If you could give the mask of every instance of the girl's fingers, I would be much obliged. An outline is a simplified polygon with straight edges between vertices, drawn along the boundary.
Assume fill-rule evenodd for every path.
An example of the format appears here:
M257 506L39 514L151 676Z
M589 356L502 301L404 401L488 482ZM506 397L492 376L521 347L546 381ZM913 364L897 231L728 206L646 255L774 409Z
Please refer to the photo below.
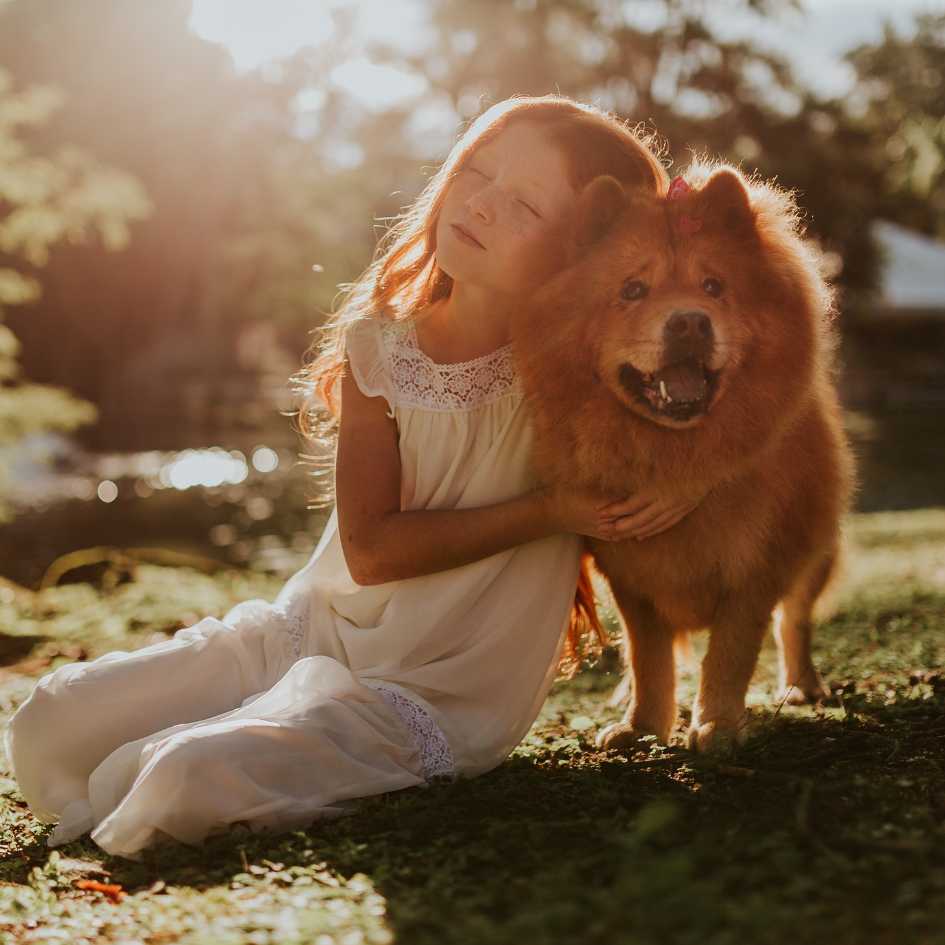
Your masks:
M654 523L649 528L639 531L636 535L637 538L643 538L650 537L673 526L687 515L695 508L698 503L690 505L680 506L674 507L667 515L667 520Z
M668 514L655 522L647 529L638 531L634 536L638 540L642 540L666 530L676 524L684 515L676 513Z
M637 527L632 530L632 536L636 538L643 537L664 526L666 522L671 520L672 514L665 510L662 514Z
M608 517L612 516L623 521L633 521L636 526L640 526L674 508L678 507L680 503L651 497L642 501L629 511L614 513L607 513Z
M602 536L607 540L617 541L629 538L640 539L655 534L668 528L682 517L677 509L663 510L661 514L649 516L645 521L635 522L629 517L610 520L602 524Z
M607 518L618 518L632 515L644 510L653 503L653 498L645 494L639 494L614 502L609 502L599 507L598 512Z
M689 510L697 506L700 502L675 501L662 499L650 493L640 493L617 501L613 501L597 506L597 513L606 518L622 518L632 516L642 512L649 508L658 508L664 511L670 508L685 508Z
M599 539L607 541L615 541L619 539L614 522L612 521L603 523L597 530L596 535Z
M618 541L630 537L641 539L649 537L669 528L694 509L699 503L683 504L676 503L668 507L664 505L649 505L635 514L630 515L602 517L597 529L597 537L610 541Z
M624 533L633 533L648 526L666 513L667 509L663 506L658 505L649 507L633 515L623 516L617 520L618 530Z

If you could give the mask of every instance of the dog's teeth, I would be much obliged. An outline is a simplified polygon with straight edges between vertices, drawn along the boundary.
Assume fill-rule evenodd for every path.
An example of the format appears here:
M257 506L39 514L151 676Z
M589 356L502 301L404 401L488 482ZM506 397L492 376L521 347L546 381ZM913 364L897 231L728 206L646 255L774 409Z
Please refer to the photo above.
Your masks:
M668 394L666 388L665 381L661 380L659 384L660 393L664 400L671 403L672 401L671 397Z

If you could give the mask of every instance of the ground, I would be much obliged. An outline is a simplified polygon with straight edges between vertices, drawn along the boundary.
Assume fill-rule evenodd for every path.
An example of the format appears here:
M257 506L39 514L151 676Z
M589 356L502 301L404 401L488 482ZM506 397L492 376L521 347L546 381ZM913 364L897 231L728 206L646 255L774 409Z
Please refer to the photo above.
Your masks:
M594 749L594 733L620 714L604 705L618 678L612 658L555 687L527 737L503 765L480 778L367 798L356 816L279 835L255 834L240 828L197 849L176 845L153 850L141 864L109 857L86 838L51 851L44 844L50 829L33 819L0 755L0 942L147 943L355 945L359 943L517 943L697 943L701 945L826 942L832 945L945 944L945 508L852 516L847 525L851 555L834 614L818 628L814 656L836 696L832 705L803 709L771 704L775 683L774 642L767 642L750 693L755 735L731 760L698 759L680 747L695 675L683 672L678 745L625 755ZM247 572L210 576L180 568L141 566L134 578L106 590L87 584L64 585L33 596L0 585L0 629L7 634L0 658L0 709L4 723L41 675L63 662L144 645L247 597L273 597L282 580ZM120 887L109 892L79 885L85 879Z

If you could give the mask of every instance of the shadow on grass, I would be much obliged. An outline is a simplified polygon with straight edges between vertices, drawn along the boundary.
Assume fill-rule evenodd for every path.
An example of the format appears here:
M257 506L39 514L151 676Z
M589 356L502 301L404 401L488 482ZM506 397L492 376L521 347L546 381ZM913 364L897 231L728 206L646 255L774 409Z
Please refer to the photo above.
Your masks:
M359 899L348 894L343 877L361 877L386 916L386 926L396 942L790 941L800 922L834 942L934 941L942 919L945 818L945 687L934 675L880 706L866 694L849 693L840 708L803 718L758 710L757 735L731 759L714 760L659 746L632 754L598 751L561 721L540 726L501 767L476 779L366 798L356 816L281 835L235 830L196 850L179 845L154 847L140 864L105 856L87 839L62 848L70 857L100 859L113 882L133 894L147 894L157 879L167 886L156 898L166 900L183 886L192 894L226 889L289 890L307 876L323 887L303 908L330 910L332 901L350 904L349 920L357 926ZM39 839L1 867L5 883L27 884L31 867L49 854ZM575 693L569 705L592 712L599 693Z
M833 944L945 942L945 580L945 543L924 537L941 529L944 512L863 517L856 522L854 564L837 612L818 629L814 654L835 695L832 705L776 709L770 702L775 676L774 647L767 641L749 697L754 713L753 738L730 759L701 758L679 748L655 746L625 754L595 750L595 732L621 713L605 704L619 677L603 666L556 685L529 734L501 766L479 778L366 798L355 816L277 835L235 828L196 849L177 844L151 848L140 863L108 857L86 837L51 852L44 846L50 828L35 822L9 779L2 801L4 848L0 862L0 930L44 940L244 943L346 942L389 943L696 943L710 945L827 940ZM118 884L129 894L118 904L75 886L83 875ZM683 734L696 677L681 674L679 739ZM8 706L26 693L22 679Z

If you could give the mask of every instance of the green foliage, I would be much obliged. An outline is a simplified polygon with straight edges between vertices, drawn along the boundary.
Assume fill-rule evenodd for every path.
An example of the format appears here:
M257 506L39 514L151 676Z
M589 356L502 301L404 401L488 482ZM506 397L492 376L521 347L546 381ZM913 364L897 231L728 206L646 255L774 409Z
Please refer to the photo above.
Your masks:
M801 83L786 58L751 39L732 38L722 16L707 17L702 0L659 0L638 11L636 4L615 5L594 0L471 4L458 0L437 0L432 8L437 34L436 45L405 59L408 66L430 77L436 96L449 102L465 120L484 106L515 93L542 94L558 90L575 98L598 103L626 118L651 124L666 139L676 172L681 171L695 154L717 155L797 190L810 232L837 254L838 281L856 298L867 296L876 283L878 257L863 220L873 217L884 173L875 155L882 142L848 112L846 101L830 99ZM788 0L740 0L726 5L726 12L744 23L768 20L789 29L805 28L800 4ZM391 65L404 61L397 49L385 50Z
M79 5L50 0L15 0L0 9L0 61L9 65L19 80L69 89L69 102L42 129L44 148L78 146L135 176L155 207L149 218L135 226L135 238L119 256L96 244L75 252L69 244L57 248L43 273L44 295L30 321L15 313L10 322L24 346L23 358L96 403L101 412L94 439L108 448L149 449L161 442L171 448L217 435L216 423L258 430L257 416L276 421L270 393L286 382L323 311L330 309L340 283L365 266L374 242L372 216L391 190L418 175L416 156L383 166L341 167L332 159L337 127L349 128L360 119L347 94L329 83L329 74L348 54L341 41L324 44L305 66L291 61L252 73L236 74L224 49L189 32L190 3L184 0L142 5L134 0L87 0ZM318 127L305 129L295 106L299 94L326 91ZM54 359L46 355L48 340L43 323L54 324L62 343ZM16 37L30 36L29 50ZM403 141L390 141L393 155Z
M197 404L216 404L231 396L241 417L266 397L252 369L233 375L260 355L245 328L255 322L277 327L280 341L296 356L317 337L314 330L348 283L364 270L388 222L413 200L466 121L488 104L510 94L562 92L655 126L667 139L678 170L695 150L721 156L797 190L810 231L834 252L846 310L870 302L880 263L865 222L880 214L930 233L943 231L941 171L941 19L929 18L914 42L888 37L850 59L862 79L856 93L836 101L803 86L786 60L750 40L732 39L701 0L654 0L645 4L576 0L429 1L430 24L412 48L381 41L362 50L352 9L337 7L333 35L257 72L235 73L224 49L187 32L189 4L181 0L143 6L135 0L15 0L0 7L0 57L23 82L69 89L69 103L40 128L44 154L62 152L67 143L89 150L140 179L155 207L118 263L105 246L122 238L122 224L96 230L104 245L73 253L63 244L42 273L47 292L34 306L41 318L14 317L26 364L46 363L46 324L54 324L62 343L55 365L57 380L99 404L101 440L124 447L135 425L180 438ZM334 70L361 56L429 82L416 97L384 108L346 90ZM768 19L799 32L808 28L794 0L733 0L724 11L744 22ZM0 262L0 294L25 298L35 286L6 276ZM23 218L32 228L63 233L35 210ZM116 185L96 190L124 203L132 197ZM290 358L270 368L284 377L293 370ZM101 357L102 338L115 356Z
M854 50L849 57L859 76L860 90L854 102L858 119L876 144L876 158L883 183L880 213L945 240L945 13L927 13L917 16L917 31L914 38L904 40L887 27L882 42Z
M152 208L140 185L130 175L101 164L83 150L65 146L53 155L33 154L21 136L23 129L41 127L64 102L63 93L51 86L33 86L17 93L11 73L0 67L0 254L33 270L48 263L51 247L59 242L82 243L97 233L107 250L119 250L129 242L129 221L146 217ZM31 383L23 377L17 359L21 347L10 329L0 323L0 449L12 446L29 433L45 430L69 431L95 420L97 413L94 405L57 386ZM29 272L3 264L0 268L0 320L6 307L35 303L40 296L40 281ZM7 473L5 463L0 459L0 522L11 516L3 497Z
M234 828L196 849L173 843L151 849L141 863L107 857L86 837L49 852L43 842L51 828L34 820L6 766L0 772L0 931L13 941L239 943L342 942L483 945L624 942L634 945L777 945L823 939L841 945L941 945L945 940L945 811L941 747L945 701L945 508L855 516L849 521L850 561L833 616L817 629L814 655L838 697L830 706L777 708L770 701L775 685L775 647L766 643L750 693L756 734L728 763L692 755L677 744L621 753L596 750L594 732L619 714L603 704L619 677L603 666L556 685L529 734L502 765L481 777L365 798L355 816L278 834ZM90 658L117 648L136 650L204 613L221 614L239 599L274 596L281 582L258 574L228 573L212 578L184 569L141 566L135 580L105 592L89 585L67 585L35 595L0 596L0 629L24 645L0 688L7 714L26 698L36 677L69 658L70 645L81 645ZM128 895L116 904L75 884L86 877L121 885ZM690 705L696 676L684 670L679 693L682 706Z

